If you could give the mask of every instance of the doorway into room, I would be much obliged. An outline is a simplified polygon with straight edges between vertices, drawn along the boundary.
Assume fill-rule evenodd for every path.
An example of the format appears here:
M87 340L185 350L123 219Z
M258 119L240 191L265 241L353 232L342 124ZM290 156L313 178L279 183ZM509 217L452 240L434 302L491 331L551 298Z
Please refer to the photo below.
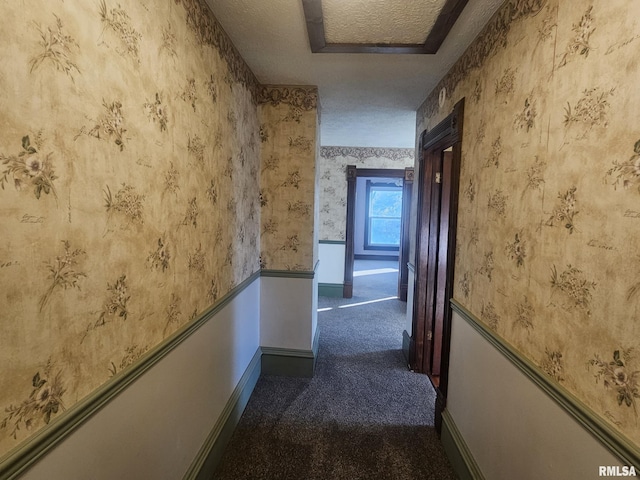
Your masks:
M343 298L352 298L356 288L380 288L379 295L386 294L406 302L408 271L408 221L413 180L413 168L399 169L359 169L351 165L347 169L347 210L345 272Z

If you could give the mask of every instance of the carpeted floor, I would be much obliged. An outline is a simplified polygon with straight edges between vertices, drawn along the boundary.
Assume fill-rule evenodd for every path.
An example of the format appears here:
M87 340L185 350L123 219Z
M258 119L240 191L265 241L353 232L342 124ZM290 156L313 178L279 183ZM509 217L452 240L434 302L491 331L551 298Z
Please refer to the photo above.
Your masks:
M435 395L426 376L408 371L401 349L406 304L394 299L398 272L354 275L354 297L350 299L320 297L318 317L320 344L315 377L311 379L265 376L260 379L225 453L214 478L220 480L262 479L267 480L353 480L456 479L433 427L433 407ZM398 267L396 263L381 265L358 262L356 271Z

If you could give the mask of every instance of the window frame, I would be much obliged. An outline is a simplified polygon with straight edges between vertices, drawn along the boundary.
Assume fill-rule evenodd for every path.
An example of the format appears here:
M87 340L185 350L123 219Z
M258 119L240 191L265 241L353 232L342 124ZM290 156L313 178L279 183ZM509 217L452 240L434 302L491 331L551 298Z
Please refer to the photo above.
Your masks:
M366 180L364 222L364 250L381 251L399 252L401 239L402 217L402 207L400 213L400 215L396 218L400 221L399 228L399 240L397 245L372 243L370 237L371 231L370 198L371 192L377 189L386 190L399 191L402 198L403 193L403 185L398 185L394 182L374 182L370 180ZM374 217L377 218L395 218L397 217Z

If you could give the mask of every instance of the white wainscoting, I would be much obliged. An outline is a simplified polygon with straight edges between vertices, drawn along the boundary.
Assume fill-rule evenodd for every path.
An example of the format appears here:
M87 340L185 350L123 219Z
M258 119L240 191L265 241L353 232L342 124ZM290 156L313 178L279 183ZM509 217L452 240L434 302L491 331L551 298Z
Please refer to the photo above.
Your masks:
M261 276L261 320L260 343L262 347L296 350L311 351L316 333L317 325L317 307L318 287L317 274L312 278L301 278L278 276Z
M259 353L260 319L260 277L253 281L190 335L52 449L20 478L27 480L60 480L83 479L99 480L132 479L176 480L183 477L221 416L240 380Z
M322 284L343 284L344 280L345 244L331 243L321 243L319 245L319 262L317 274L318 274L318 282Z
M537 480L598 479L599 465L621 465L619 460L564 409L500 352L459 314L453 313L447 409L451 418L485 478L492 480Z

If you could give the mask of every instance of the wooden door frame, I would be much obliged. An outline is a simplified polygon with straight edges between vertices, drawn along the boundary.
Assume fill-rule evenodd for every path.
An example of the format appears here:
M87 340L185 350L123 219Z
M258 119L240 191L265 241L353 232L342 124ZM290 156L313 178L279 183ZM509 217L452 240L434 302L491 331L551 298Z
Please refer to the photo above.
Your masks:
M414 178L414 167L408 167L404 170L402 214L401 225L401 238L399 254L398 296L401 301L406 302L408 294L409 255L410 251L410 222L411 206Z
M429 239L431 233L429 228L431 209L432 187L436 181L436 175L441 176L443 172L433 168L433 162L427 162L428 158L452 146L450 173L448 231L446 252L437 252L436 262L442 255L446 255L446 280L440 295L444 297L444 311L442 320L439 381L434 386L436 393L435 422L436 428L440 433L442 413L445 407L448 388L448 375L452 312L450 301L453 294L457 222L464 101L464 97L454 107L452 113L432 129L421 134L419 146L420 164L419 174L416 234L414 300L413 305L412 332L409 355L411 368L416 372L429 373L431 346L425 342L433 341L427 330L428 310L434 308L438 291L428 296L427 285L429 269L438 268L428 263Z
M405 202L410 206L411 198L411 185L413 181L413 167L402 169L386 169L358 168L354 165L347 165L346 170L347 189L345 243L345 259L343 291L343 298L353 298L353 272L355 256L354 238L355 230L356 182L358 177L397 178L403 178L403 200L401 224L401 233L399 254L399 297L402 292L400 284L402 278L408 279L408 262L401 263L404 254L408 260L408 243L409 239L408 230L410 209L405 209ZM407 179L411 178L409 189L409 196L405 196ZM405 294L404 301L406 301L406 279L405 282Z

